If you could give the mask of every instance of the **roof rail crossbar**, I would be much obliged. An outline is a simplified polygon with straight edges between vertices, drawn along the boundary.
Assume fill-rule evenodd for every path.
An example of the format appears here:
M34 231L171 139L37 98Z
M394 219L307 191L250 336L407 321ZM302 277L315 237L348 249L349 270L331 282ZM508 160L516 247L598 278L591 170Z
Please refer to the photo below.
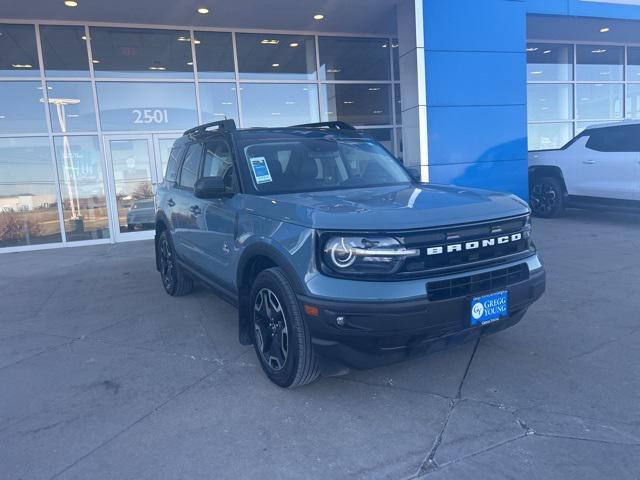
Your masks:
M307 124L294 125L288 128L325 128L343 130L356 130L356 128L350 124L346 122L342 121L330 121L326 122L311 123Z
M198 136L204 134L208 129L212 127L216 127L220 130L224 130L229 131L236 130L236 125L234 119L227 119L208 123L194 127L185 131L183 135Z

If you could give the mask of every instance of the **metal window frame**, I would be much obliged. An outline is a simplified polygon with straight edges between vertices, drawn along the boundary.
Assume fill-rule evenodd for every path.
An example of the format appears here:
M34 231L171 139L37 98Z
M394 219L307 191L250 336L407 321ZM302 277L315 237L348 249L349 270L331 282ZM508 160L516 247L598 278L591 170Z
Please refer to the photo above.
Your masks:
M570 124L574 138L579 132L579 125L587 124L610 123L632 119L628 115L627 96L628 86L640 84L640 80L628 80L628 48L640 47L640 43L627 43L600 41L574 41L527 39L527 44L560 45L571 46L573 50L571 70L572 70L572 80L531 80L527 78L527 85L570 85L573 96L572 115L570 119L532 120L527 120L527 125L556 124ZM582 45L623 47L622 80L577 80L577 47ZM577 90L580 85L588 85L597 84L618 85L622 86L621 109L621 117L615 118L581 119L577 118L578 101Z

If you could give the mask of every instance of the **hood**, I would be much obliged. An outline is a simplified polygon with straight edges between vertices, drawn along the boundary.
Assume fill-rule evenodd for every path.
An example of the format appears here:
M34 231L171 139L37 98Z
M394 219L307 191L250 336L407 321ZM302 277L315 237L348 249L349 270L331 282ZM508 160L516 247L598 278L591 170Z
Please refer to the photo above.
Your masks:
M429 184L425 185L409 185L314 192L283 194L259 197L247 195L247 209L263 216L319 229L348 231L353 230L393 230L425 228L482 221L525 214L529 212L528 204L514 195L461 187Z

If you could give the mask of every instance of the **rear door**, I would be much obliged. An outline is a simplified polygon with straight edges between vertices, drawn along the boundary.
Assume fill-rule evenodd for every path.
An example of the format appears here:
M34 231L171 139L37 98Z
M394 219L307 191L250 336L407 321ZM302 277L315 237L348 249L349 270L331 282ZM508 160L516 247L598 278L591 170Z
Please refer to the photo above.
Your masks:
M565 179L570 194L582 196L628 200L640 200L640 125L623 125L619 126L594 129L585 136L584 147L576 151L576 156L572 157L565 174Z
M172 193L173 204L171 212L171 219L174 229L173 239L179 257L193 266L197 264L200 256L198 249L194 242L194 237L198 227L198 219L201 213L194 205L196 205L196 199L194 195L194 186L199 174L202 159L204 151L202 144L198 143L191 143L188 147L180 169L177 181Z

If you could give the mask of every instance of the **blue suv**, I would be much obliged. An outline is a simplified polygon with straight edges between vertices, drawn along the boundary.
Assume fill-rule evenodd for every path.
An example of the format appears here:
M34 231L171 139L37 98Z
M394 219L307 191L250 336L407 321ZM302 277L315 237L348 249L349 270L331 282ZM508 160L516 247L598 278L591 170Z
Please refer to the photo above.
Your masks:
M342 121L277 128L236 129L234 121L226 120L189 129L173 146L163 182L157 189L156 262L166 293L177 296L189 293L195 281L206 284L238 308L239 342L253 345L267 377L282 388L307 384L322 375L337 375L351 368L368 368L399 361L515 325L545 289L545 273L530 237L530 209L517 196L463 187L421 184L380 144Z

